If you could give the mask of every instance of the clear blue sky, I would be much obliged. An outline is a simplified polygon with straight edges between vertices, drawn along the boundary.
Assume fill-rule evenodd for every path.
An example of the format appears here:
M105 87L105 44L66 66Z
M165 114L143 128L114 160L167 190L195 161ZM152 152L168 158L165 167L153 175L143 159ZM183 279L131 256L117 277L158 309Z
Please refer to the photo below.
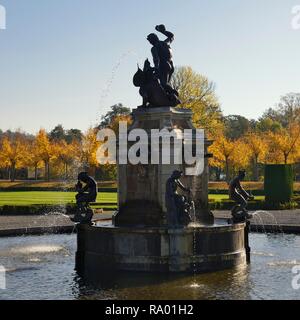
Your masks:
M273 106L285 92L300 92L300 30L291 29L291 8L295 5L300 4L300 0L171 0L109 0L0 0L0 4L5 6L7 11L7 30L0 30L0 126L1 130L21 128L26 131L35 132L41 127L51 129L60 122L66 128L79 128L83 130L96 123L111 105L120 102L132 108L142 103L137 90L132 84L132 77L136 70L136 63L150 56L150 46L146 40L146 35L153 31L156 24L164 23L177 36L173 45L175 65L190 65L194 70L207 76L216 83L216 91L225 114L239 114L252 118L258 118L266 108Z

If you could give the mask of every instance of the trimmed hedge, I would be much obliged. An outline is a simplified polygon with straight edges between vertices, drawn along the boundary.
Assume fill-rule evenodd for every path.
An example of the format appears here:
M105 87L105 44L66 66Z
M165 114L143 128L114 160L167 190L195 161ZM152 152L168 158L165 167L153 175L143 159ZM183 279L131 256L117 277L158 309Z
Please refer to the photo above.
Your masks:
M228 195L229 193L228 188L227 190L225 189L210 189L208 190L209 194ZM265 194L264 190L251 190L251 193L255 196L264 196Z
M39 191L49 191L68 192L75 192L75 188L73 187L61 188L63 187L55 187L51 188L43 187L12 187L10 188L0 188L0 192L23 192L30 191L34 192ZM98 188L98 192L100 193L101 192L114 193L118 191L118 189L116 188L106 188L102 187L104 188Z
M7 205L0 208L0 214L3 215L46 215L51 213L56 212L67 214L74 214L76 206L71 204L66 206L58 205L39 205L17 206L7 206Z
M6 206L0 207L0 215L9 215L13 216L30 215L45 215L53 213L57 213L69 215L75 214L76 206L75 204L70 204L66 205L39 205L17 206ZM114 203L102 203L100 204L96 203L90 206L92 207L97 206L104 207L103 210L106 211L116 210L117 208L117 204L114 208ZM112 208L105 208L105 206L112 206Z
M264 185L266 200L267 203L275 204L280 203L287 203L291 201L293 194L293 185L294 177L292 165L265 165L265 174Z
M279 203L269 203L265 201L256 200L254 201L249 201L247 207L247 209L251 211L260 210L286 210L300 208L300 202L293 201L286 203L283 204ZM220 201L218 202L214 201L210 201L209 206L210 210L231 210L235 204L235 202L230 200L225 200L224 201Z

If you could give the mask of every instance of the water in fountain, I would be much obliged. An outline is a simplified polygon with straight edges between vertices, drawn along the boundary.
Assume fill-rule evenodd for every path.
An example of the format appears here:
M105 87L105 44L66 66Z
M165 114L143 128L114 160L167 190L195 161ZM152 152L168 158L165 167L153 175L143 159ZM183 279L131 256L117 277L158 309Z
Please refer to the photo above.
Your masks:
M192 285L190 286L194 287L197 287L198 285L196 281L197 267L197 245L196 228L197 222L196 215L195 204L193 200L192 202L191 211L193 221L191 226L193 227L193 259L193 271L194 281Z
M109 95L111 91L112 86L115 79L118 71L122 64L128 57L132 55L137 57L137 58L140 62L141 60L138 54L133 50L128 50L122 54L114 66L113 66L110 77L108 79L106 85L101 91L100 99L99 104L102 107L105 101ZM101 119L98 119L98 125L101 121Z
M60 251L64 251L65 249L64 247L59 245L45 244L38 244L34 245L24 246L12 248L10 251L11 254L14 255L18 254L21 255L43 254L59 252Z
M255 223L256 233L259 233L258 224L259 223ZM254 221L256 219L256 215L253 215ZM251 224L251 228L249 229L253 230L253 224Z
M253 217L256 218L257 217L261 226L262 226L263 232L263 233L267 233L266 232L265 228L264 223L260 215L258 214L253 214ZM258 231L258 224L257 226L257 233Z
M271 213L267 211L259 210L257 212L256 210L253 214L254 218L256 216L261 218L260 215L266 215L271 218L274 222L275 223L271 225L273 226L273 233L278 232L279 230L279 232L283 234L284 233L282 228L280 224L278 222L274 214ZM277 232L275 229L274 231L274 224L275 224L277 228ZM262 221L263 228L265 229L265 225ZM265 230L264 231L265 233Z
M32 262L39 262L40 260L39 256L41 255L48 254L55 254L61 252L65 252L63 253L68 254L67 249L64 247L60 245L50 244L46 244L36 243L38 244L26 245L25 246L21 245L4 250L0 250L0 257L28 257L27 261Z
M64 190L66 193L67 189L67 184L70 183L70 177L69 180L67 176L64 181L64 186L65 186ZM77 224L74 224L74 226L72 230L71 235L72 236L76 230ZM67 215L63 213L61 213L61 216L65 217L69 219L70 217ZM65 206L65 213L66 211L66 204ZM71 239L70 241L72 241Z
M197 277L196 279L197 271L197 227L199 227L199 224L197 220L196 213L195 202L192 200L191 202L190 213L192 220L188 227L191 228L193 228L193 254L192 258L193 270L193 283L191 284L191 288L198 288ZM193 189L196 183L196 177L194 177L192 183L193 187Z
M40 215L36 216L32 224L37 225L51 227L59 226L60 225L64 225L69 222L70 217L67 213L67 204L60 200L59 193L57 193L58 197L55 202L59 203L51 210L45 210L44 212L40 212ZM62 182L62 192L68 192L70 183L74 180L69 177L65 177L65 178ZM45 253L49 249L51 252L52 244L45 246L43 244L39 244L41 245L31 250L46 250ZM74 225L71 235L73 235L76 229L76 225ZM69 241L70 243L74 241L71 236ZM56 247L54 245L53 250L56 250ZM49 219L46 218L49 217ZM27 234L27 229L26 232Z
M198 300L207 299L221 299L225 300L232 299L263 299L267 300L286 299L299 299L299 291L291 289L291 268L300 263L297 253L300 246L300 237L296 235L269 235L252 233L250 237L253 250L252 265L244 267L241 271L233 269L213 273L197 275L195 280L192 276L161 276L162 281L157 281L158 275L151 276L135 273L118 273L118 277L97 286L85 286L85 283L79 284L74 269L74 257L76 250L76 240L68 246L69 235L34 236L3 238L0 242L0 251L15 248L45 245L50 244L54 246L67 248L69 254L66 258L63 250L51 253L28 255L17 255L1 257L1 262L5 267L7 274L8 288L0 293L2 299L23 299L27 300L42 299L94 299L108 299L131 300L144 298L161 300L170 299Z

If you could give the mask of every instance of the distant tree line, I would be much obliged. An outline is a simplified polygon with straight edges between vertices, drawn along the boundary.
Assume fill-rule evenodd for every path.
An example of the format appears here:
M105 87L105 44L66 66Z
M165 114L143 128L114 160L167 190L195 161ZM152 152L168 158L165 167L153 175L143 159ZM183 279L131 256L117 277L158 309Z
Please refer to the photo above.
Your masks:
M196 127L205 129L208 137L213 143L209 150L215 157L209 160L211 180L228 180L241 168L247 169L249 179L257 181L263 178L264 164L270 163L279 164L294 164L296 176L300 177L300 93L289 93L282 97L277 105L267 109L258 120L248 119L240 115L234 115L224 116L215 91L215 85L208 78L193 71L191 67L178 67L171 82L178 91L183 108L190 108L193 112L193 122Z
M211 180L229 180L239 169L243 168L247 170L249 179L257 181L262 179L264 163L282 163L294 165L296 175L300 176L300 93L289 93L281 98L278 104L268 109L258 120L248 119L240 115L234 115L224 116L215 91L215 85L208 78L193 71L191 67L181 67L176 69L171 83L178 91L182 103L179 107L190 108L193 112L193 122L196 127L205 129L208 137L213 143L209 151L215 155L209 160ZM41 178L47 180L63 178L68 179L74 178L79 170L88 170L99 179L112 180L116 179L116 165L98 165L96 157L96 152L99 146L96 136L99 129L109 127L117 133L119 121L131 122L130 109L120 104L116 104L104 115L96 128L90 128L84 133L77 129L65 130L62 125L57 125L50 133L42 129L34 136L20 131L0 131L0 178L14 180L18 178L26 178L28 169L33 170L35 179Z
M77 129L65 130L62 125L57 125L51 132L46 132L45 129L40 129L36 135L30 135L20 130L13 132L9 130L4 132L0 129L0 179L8 179L12 181L16 179L24 179L28 178L28 172L33 171L35 180L40 178L47 181L61 179L67 180L75 178L79 170L85 170L96 176L96 178L106 180L112 180L116 179L116 166L108 165L99 166L95 155L100 144L97 140L97 133L100 128L106 127L117 128L118 121L123 120L130 121L130 109L119 104L112 107L110 112L106 115L102 117L102 121L97 128L90 128L84 133Z

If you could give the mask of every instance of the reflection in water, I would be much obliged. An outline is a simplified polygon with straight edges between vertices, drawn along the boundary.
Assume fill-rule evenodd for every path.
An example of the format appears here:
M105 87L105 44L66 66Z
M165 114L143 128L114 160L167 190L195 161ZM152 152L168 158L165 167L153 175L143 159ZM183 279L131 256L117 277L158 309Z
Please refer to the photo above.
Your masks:
M264 252L260 252L252 251L252 253L250 254L254 255L268 257L274 257L275 255L271 253Z
M266 265L270 266L277 267L292 266L291 267L293 266L300 265L300 260L296 261L298 260L289 260L291 261L287 260L289 261L279 261L271 262Z
M235 269L208 274L196 275L197 276L183 274L179 275L163 275L139 273L132 273L120 272L117 274L103 274L101 278L95 279L89 279L80 282L78 299L87 297L86 291L90 293L89 299L108 299L112 298L121 300L134 299L132 300L147 299L157 299L161 300L168 299L176 300L181 299L250 299L247 267L240 269Z
M175 299L300 299L300 293L292 289L291 282L293 276L291 269L295 264L300 264L300 258L298 254L300 245L300 236L276 234L278 235L251 234L250 243L253 251L251 264L245 267L228 270L207 274L192 275L180 274L153 274L121 272L110 274L99 274L97 278L82 279L78 277L74 271L74 259L76 248L76 235L60 235L8 238L2 238L0 242L0 264L5 266L7 273L7 290L0 291L0 299L117 299L121 300L130 299Z
M64 247L63 246L53 245L32 245L28 246L12 248L10 251L10 254L13 255L21 254L25 255L36 254L44 254L57 252L62 251L66 251Z

